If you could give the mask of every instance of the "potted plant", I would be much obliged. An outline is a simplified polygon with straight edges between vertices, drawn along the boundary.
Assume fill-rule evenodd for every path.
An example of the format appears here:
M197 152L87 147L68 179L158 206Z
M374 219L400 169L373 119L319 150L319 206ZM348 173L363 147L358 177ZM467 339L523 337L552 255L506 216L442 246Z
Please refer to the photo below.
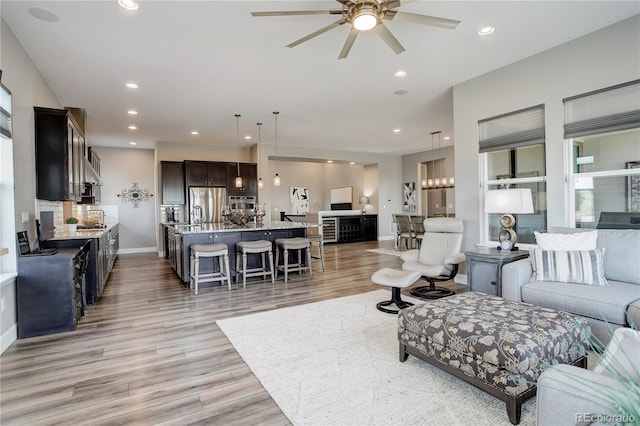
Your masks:
M77 231L77 227L78 219L74 217L70 217L65 219L65 223L67 224L68 230L69 233L73 233Z

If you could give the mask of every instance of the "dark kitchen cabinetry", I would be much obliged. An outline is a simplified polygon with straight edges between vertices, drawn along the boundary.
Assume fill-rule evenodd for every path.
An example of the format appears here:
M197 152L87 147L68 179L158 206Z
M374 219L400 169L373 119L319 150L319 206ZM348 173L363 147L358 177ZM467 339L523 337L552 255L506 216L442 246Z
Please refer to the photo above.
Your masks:
M78 248L71 248L59 249L56 254L48 256L19 256L18 261L17 300L18 337L23 338L74 330L84 311L84 281L87 264L90 241L86 241Z
M194 186L218 186L223 187L227 185L227 168L229 163L217 162L193 161L184 161L185 169L187 187Z
M194 244L214 244L223 243L227 245L229 254L229 266L231 271L231 275L235 276L235 243L241 240L241 231L235 232L197 233L192 234L188 233L183 234L179 234L181 238L176 238L176 245L177 267L176 271L183 281L188 284L190 273L190 246ZM210 258L206 261L200 261L200 274L209 273L218 270L218 262Z
M162 200L162 205L185 205L185 177L184 162L162 161L161 164Z
M80 128L68 110L34 107L36 174L36 195L37 199L62 201L66 200L81 201L85 180L85 138Z
M363 215L361 220L363 235L365 241L376 241L378 238L378 221L377 215Z
M240 163L238 167L238 163L229 163L227 170L227 184L226 182L228 196L257 196L257 165L253 163ZM235 187L235 180L238 174L238 169L239 167L240 175L242 178L243 185L240 189Z

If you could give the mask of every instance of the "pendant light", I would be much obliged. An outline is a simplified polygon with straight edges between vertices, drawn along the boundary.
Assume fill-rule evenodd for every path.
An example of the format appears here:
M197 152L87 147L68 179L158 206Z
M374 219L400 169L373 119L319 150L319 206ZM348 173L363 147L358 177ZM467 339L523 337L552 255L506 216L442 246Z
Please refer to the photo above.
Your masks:
M434 162L432 163L437 164L437 169L438 169L435 173L435 179L428 179L428 186L434 188L453 188L455 185L455 181L454 177L446 178L446 168L442 164L445 159L441 158L432 161ZM441 147L441 131L436 131L431 133L432 139L432 147L433 149L435 136L437 135L438 139L437 157L440 157ZM446 160L444 165L446 167Z
M264 181L261 177L261 160L260 162L261 148L260 146L261 142L261 127L264 123L259 122L257 123L256 123L258 127L258 151L257 155L258 159L258 176L259 174L258 183L258 187L259 189L263 189L264 185Z
M235 180L235 187L238 188L242 188L243 184L242 178L240 175L239 163L239 159L238 158L237 167L237 176ZM239 118L242 116L239 114L235 114L236 119L237 123L237 145L240 149L240 145L239 140L240 140L239 133ZM240 153L237 154L240 155Z
M277 124L277 120L279 112L274 110L273 115L274 113L275 127L275 135L276 157L276 163L278 160L278 141ZM276 172L274 176L273 183L274 187L279 187L281 183L281 179L278 173Z

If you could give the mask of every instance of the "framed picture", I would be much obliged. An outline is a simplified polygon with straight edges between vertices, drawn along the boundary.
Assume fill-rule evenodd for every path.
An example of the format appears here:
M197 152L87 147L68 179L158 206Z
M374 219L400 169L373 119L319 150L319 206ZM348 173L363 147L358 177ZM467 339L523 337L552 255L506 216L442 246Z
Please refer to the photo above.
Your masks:
M308 188L304 187L290 187L290 214L295 215L303 214L309 210L309 192Z
M413 212L417 211L416 196L417 198L416 191L416 186L415 182L408 182L404 183L403 190L403 211L409 212Z
M640 212L640 175L627 176L627 212ZM640 168L640 161L635 161L631 162L626 162L626 168L631 169Z

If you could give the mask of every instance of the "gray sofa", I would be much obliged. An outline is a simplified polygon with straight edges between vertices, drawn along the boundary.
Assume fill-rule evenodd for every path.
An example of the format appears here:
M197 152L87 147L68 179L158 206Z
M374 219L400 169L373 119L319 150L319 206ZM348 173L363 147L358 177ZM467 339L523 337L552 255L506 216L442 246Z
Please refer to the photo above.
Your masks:
M620 327L634 327L640 330L640 230L598 229L597 248L604 248L603 272L610 286L597 286L555 282L531 281L533 269L530 258L507 264L503 268L502 294L503 298L562 310L588 319L594 337L604 345L608 343L614 330Z

